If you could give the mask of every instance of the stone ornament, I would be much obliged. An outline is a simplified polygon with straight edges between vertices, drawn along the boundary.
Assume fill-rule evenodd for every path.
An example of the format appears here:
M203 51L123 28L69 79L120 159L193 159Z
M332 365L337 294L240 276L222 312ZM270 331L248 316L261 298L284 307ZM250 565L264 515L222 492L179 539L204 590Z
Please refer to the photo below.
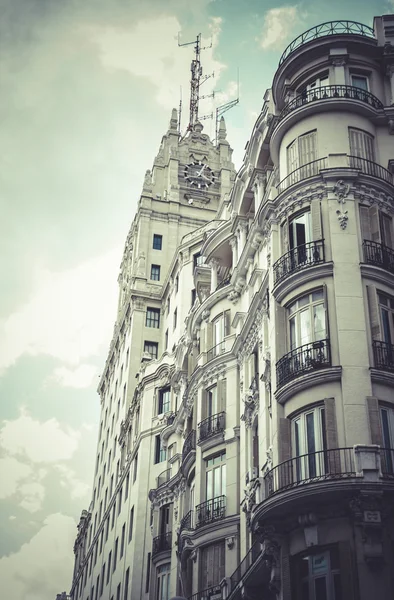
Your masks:
M338 202L340 204L343 206L345 203L350 190L350 185L345 183L343 180L338 180L333 189L335 196L337 196ZM344 230L346 229L348 221L348 210L339 210L339 208L336 212L341 229Z

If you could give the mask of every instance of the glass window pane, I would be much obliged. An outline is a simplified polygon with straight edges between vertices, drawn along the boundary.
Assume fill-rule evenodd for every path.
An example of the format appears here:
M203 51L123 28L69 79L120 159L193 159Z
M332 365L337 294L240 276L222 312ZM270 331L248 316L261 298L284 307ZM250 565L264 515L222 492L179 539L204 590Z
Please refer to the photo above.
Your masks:
M307 437L307 451L308 453L312 453L316 451L315 429L314 420L314 413L310 413L306 415Z
M315 596L316 600L327 600L327 586L326 577L324 576L325 577L320 577L316 579L315 580Z
M296 319L295 317L291 319L290 320L290 348L291 350L295 349L298 345L297 343L296 324Z
M323 304L318 304L313 307L314 331L314 340L320 340L325 339L326 335L325 324L325 310Z
M211 470L207 472L206 477L206 499L208 500L212 498L213 498L213 489L212 485L213 475L213 471Z
M221 495L226 495L226 464L225 464L221 466L222 474L222 484Z
M221 494L221 469L222 468L218 467L214 469L214 491L213 489L214 496L212 497L220 496Z
M383 340L387 343L391 344L391 336L389 318L389 312L381 307L382 328L383 330Z
M300 345L303 345L312 341L311 336L310 310L309 308L304 310L300 313Z

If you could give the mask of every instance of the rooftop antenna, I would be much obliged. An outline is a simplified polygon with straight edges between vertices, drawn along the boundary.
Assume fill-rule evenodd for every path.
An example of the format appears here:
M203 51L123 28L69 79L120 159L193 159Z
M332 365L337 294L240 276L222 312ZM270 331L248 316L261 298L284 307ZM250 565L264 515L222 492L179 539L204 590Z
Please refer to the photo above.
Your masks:
M194 126L199 119L198 115L199 107L199 100L208 97L212 97L212 95L208 96L200 97L199 93L201 85L215 73L208 75L203 75L203 70L201 65L200 56L201 50L207 49L212 47L212 39L210 46L208 46L201 48L201 33L199 33L194 41L180 44L178 33L178 47L195 44L194 49L195 58L191 62L190 98L189 117L189 123L186 132L193 130Z
M182 86L180 86L180 98L178 116L178 133L181 134L181 123L182 105Z
M239 95L239 70L238 68L237 77L237 98L226 103L216 108L216 117L215 140L215 146L218 142L218 135L220 120L221 116L226 112L239 103L240 100Z

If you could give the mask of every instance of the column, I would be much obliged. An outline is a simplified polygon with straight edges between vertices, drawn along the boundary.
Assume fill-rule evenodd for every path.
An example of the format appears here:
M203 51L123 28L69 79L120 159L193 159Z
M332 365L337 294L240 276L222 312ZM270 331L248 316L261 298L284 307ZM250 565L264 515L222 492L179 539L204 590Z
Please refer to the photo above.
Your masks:
M219 262L218 259L212 258L210 262L211 272L211 288L210 292L212 293L216 290L218 282L217 273L218 266Z
M241 222L238 229L239 233L239 241L240 245L239 250L239 254L242 254L242 252L245 246L246 242L247 223L245 222Z
M236 236L235 236L229 240L230 247L232 248L232 263L233 269L234 269L238 262L238 241Z

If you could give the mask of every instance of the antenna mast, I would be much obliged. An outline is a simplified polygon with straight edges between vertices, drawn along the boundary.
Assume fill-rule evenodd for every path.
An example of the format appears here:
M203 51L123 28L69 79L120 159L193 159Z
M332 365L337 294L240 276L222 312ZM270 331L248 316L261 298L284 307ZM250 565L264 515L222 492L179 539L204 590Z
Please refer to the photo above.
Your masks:
M199 33L195 41L180 44L178 34L178 46L186 46L195 44L194 49L195 58L191 62L190 98L189 113L189 123L186 131L191 131L198 120L199 102L200 98L199 91L202 84L213 75L202 75L203 71L201 64L200 57L201 50L212 47L212 40L210 46L201 48L201 33Z
M216 116L215 139L215 146L218 142L218 133L219 129L220 117L226 112L239 103L240 100L239 95L239 72L238 70L237 81L237 98L222 105L216 108Z

